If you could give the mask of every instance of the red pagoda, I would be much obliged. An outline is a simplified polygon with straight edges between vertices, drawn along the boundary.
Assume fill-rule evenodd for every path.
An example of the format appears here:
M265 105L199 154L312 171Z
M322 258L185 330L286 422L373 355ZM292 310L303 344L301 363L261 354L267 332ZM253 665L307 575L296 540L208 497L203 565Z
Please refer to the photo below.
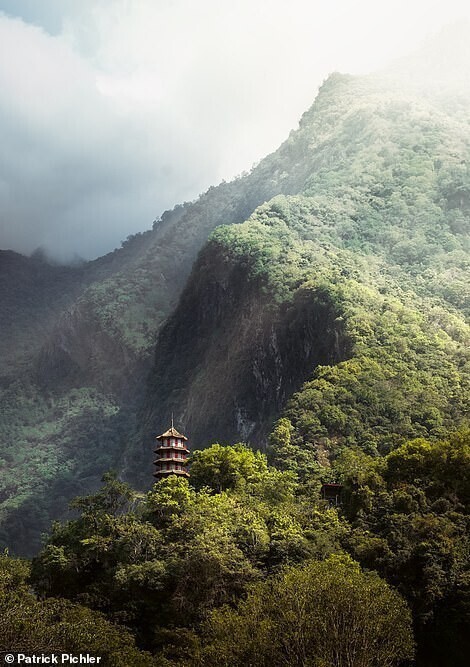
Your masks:
M154 462L156 469L153 475L158 479L171 474L189 477L187 469L187 458L190 450L186 447L187 438L176 430L172 424L171 428L164 433L156 437L157 446L154 452L158 455Z

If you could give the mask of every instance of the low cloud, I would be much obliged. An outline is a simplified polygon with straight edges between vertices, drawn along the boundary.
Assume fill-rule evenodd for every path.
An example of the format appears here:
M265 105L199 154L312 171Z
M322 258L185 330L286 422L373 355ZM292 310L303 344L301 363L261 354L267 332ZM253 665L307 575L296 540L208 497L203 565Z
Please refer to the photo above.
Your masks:
M149 228L153 219L175 204L193 198L209 186L251 167L252 163L277 147L312 102L319 84L333 69L361 73L382 66L388 59L406 52L428 32L455 16L463 3L451 0L444 11L438 4L400 0L388 6L365 0L354 3L337 0L322 8L306 0L281 1L243 0L229 5L211 0L166 2L113 0L61 3L43 0L38 13L38 3L21 3L26 9L19 19L0 13L0 247L28 253L41 246L60 260L77 254L89 259L115 248L126 235ZM0 0L0 8L11 13L16 3Z
M177 202L188 183L187 165L172 123L150 121L147 109L125 109L114 96L106 92L105 78L73 51L64 39L47 35L41 29L5 18L0 18L0 177L0 215L1 245L27 253L42 245L56 257L65 259L75 253L89 258L111 249L130 233L148 227L161 210ZM211 172L210 160L201 157L199 174Z

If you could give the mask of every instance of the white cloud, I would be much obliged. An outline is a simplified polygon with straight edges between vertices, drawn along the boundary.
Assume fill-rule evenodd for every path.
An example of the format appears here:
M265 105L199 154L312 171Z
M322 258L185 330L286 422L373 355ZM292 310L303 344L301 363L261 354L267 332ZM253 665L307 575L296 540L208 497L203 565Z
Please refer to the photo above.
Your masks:
M0 245L28 253L41 244L62 258L75 252L90 257L113 248L128 234L148 227L154 216L182 200L191 198L210 185L250 167L252 163L276 148L312 101L323 78L333 70L361 73L383 66L389 59L407 52L423 37L459 15L470 15L465 3L409 0L385 4L370 0L319 2L303 0L240 0L229 3L212 0L159 0L104 0L92 3L65 3L61 29L55 37L23 21L0 16ZM42 4L45 16L58 4L45 0Z

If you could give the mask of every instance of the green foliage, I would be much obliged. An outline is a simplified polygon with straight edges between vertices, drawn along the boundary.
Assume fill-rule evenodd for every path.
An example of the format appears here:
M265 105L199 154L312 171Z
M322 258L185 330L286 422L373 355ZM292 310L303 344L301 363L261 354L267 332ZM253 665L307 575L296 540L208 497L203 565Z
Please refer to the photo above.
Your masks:
M266 458L259 452L255 452L242 444L223 447L218 444L214 444L209 448L202 451L196 451L190 460L191 468L191 484L197 488L209 487L219 492L223 490L234 489L242 480L247 483L254 483L262 477L263 473L267 473L267 465Z
M2 452L3 466L0 487L2 501L0 505L0 543L9 547L14 539L15 550L28 554L37 551L42 543L40 533L50 528L51 519L62 516L66 499L99 483L100 476L115 463L116 451L120 449L119 434L124 422L115 402L97 390L83 388L70 390L60 397L46 397L38 395L35 387L29 383L16 381L2 395L0 434L5 443Z
M416 484L425 489L430 499L436 500L446 497L457 497L467 511L470 506L470 445L469 430L465 429L452 435L450 439L432 444L424 440L417 440L407 443L390 454L386 459L386 467L384 475L389 483L403 482L409 484Z
M204 482L204 487L196 491L186 479L173 476L159 481L145 497L135 498L128 487L111 476L106 477L104 486L94 495L74 501L73 506L80 511L80 516L66 524L56 524L46 546L33 562L32 579L41 594L66 597L109 614L111 619L130 624L148 647L157 647L159 629L179 626L192 627L200 622L211 609L240 598L250 585L285 564L299 562L312 557L321 558L341 549L340 542L348 531L334 509L324 508L318 497L307 489L301 493L292 473L278 471L268 466L264 457L241 446L222 448L219 444L197 455L199 480ZM241 472L234 482L233 469L227 468L228 476L220 477L220 462L233 462L233 456L242 463ZM222 489L222 479L228 480L229 488Z
M135 493L131 487L118 479L116 473L107 473L102 477L103 486L98 492L90 496L78 498L71 502L70 507L81 511L84 517L110 514L114 515L122 513L127 509L135 497Z
M470 463L468 430L453 434L448 440L431 443L423 439L410 441L392 452L381 461L362 454L344 453L335 464L345 486L343 494L344 508L353 529L347 540L349 547L356 558L367 567L376 569L403 593L412 607L423 664L442 664L435 655L442 655L445 638L452 634L454 650L446 643L446 660L455 665L465 665L464 646L468 647L468 637L462 630L468 615L469 517L469 495Z
M131 634L123 628L112 624L101 614L79 605L73 604L63 599L50 598L43 601L36 599L32 594L28 585L29 568L25 562L12 559L4 555L0 557L0 650L5 653L17 649L27 653L48 653L67 652L75 654L86 653L101 657L104 664L116 667L126 667L130 665L148 666L156 664L150 654L139 651Z
M399 664L412 655L409 612L394 587L410 605L416 637L418 665L439 666L449 636L454 640L445 650L455 667L464 667L467 643L469 523L468 516L470 465L468 433L465 429L433 443L422 438L408 441L385 456L371 456L360 448L342 447L329 469L318 465L315 477L302 480L302 464L294 456L292 469L280 470L269 465L264 456L241 445L225 448L217 444L192 456L197 465L196 488L185 478L171 476L158 482L146 496L138 496L111 474L97 493L73 502L80 515L66 524L56 524L46 546L33 563L32 583L41 595L63 597L106 614L112 622L124 622L135 634L140 644L168 664L347 664L345 655L354 654L354 665ZM332 508L320 498L319 480L323 475L342 482L341 508ZM275 427L272 446L288 455L293 428L285 417ZM21 563L3 575L21 589L25 574ZM344 556L348 551L366 570Z
M52 267L39 257L29 259L2 252L0 278L2 337L0 456L6 470L1 490L2 541L26 554L38 549L40 532L64 510L68 498L95 488L101 472L125 460L141 486L145 486L140 438L153 428L154 414L165 414L167 395L155 402L152 388L147 398L140 396L151 357L164 366L185 355L189 361L171 397L176 407L193 405L191 418L199 444L215 437L226 442L249 436L260 447L270 426L279 418L288 418L292 426L289 444L273 460L304 478L319 479L323 468L345 446L356 446L370 453L386 453L412 438L440 439L463 418L468 387L468 328L461 315L468 307L469 155L467 137L469 113L464 103L443 103L441 95L423 95L382 78L334 75L328 78L310 110L284 144L246 176L212 188L196 201L165 213L151 231L128 239L120 250L77 268ZM212 233L189 281L198 299L176 311L174 347L154 343L162 324L174 310L196 256ZM207 324L193 343L184 336L190 305L192 321ZM141 400L153 407L137 425L134 419ZM271 375L261 374L259 366L271 355L275 361ZM216 383L213 370L223 367L227 374ZM241 406L238 420L233 416L234 405ZM293 358L285 350L291 347L299 353ZM247 299L235 299L237 288Z
M30 594L25 563L3 558L0 570L2 628L5 639L41 649L54 641L69 648L119 646L123 657L109 652L110 664L147 664L126 632L109 623L122 622L165 664L233 664L392 665L412 656L408 611L391 584L403 595L412 609L419 665L463 667L468 653L470 452L464 425L469 393L468 270L469 179L468 108L420 96L375 78L332 75L290 139L246 177L210 190L196 202L164 215L151 232L128 240L120 251L78 270L53 269L33 258L0 275L5 332L1 340L1 539L25 552L38 549L38 534L73 494L88 493L73 504L78 516L64 524L57 523L32 568L32 583L44 602ZM269 459L241 445L215 445L192 456L192 482L174 477L161 481L144 497L112 477L93 495L100 473L126 459L129 469L144 469L138 447L140 432L134 421L140 401L153 406L143 417L143 431L173 403L190 417L201 443L237 430L261 446L271 424ZM320 484L329 480L343 483L342 506L338 511L320 500ZM140 393L152 354L168 374L144 398ZM197 253L210 234L179 305L153 347L157 332L176 304ZM344 559L344 550L384 579Z
M62 517L71 498L95 489L104 470L120 466L125 455L142 487L147 484L140 476L146 461L140 450L140 423L136 425L136 415L154 350L158 330L174 308L199 251L216 225L238 222L246 218L254 209L276 193L278 186L266 177L272 168L270 159L256 174L211 188L195 202L176 206L174 210L165 212L150 231L128 238L121 248L103 257L75 268L51 266L39 258L28 258L0 250L0 460L5 471L0 488L0 543L22 554L33 556L41 546L41 535L50 528L51 520Z
M248 664L253 666L284 665L291 667L298 665L331 665L337 667L352 665L359 667L374 666L380 667L397 665L413 656L413 644L410 613L400 596L374 573L362 573L357 563L347 558L333 556L323 562L310 562L302 567L291 568L253 588L235 610L227 607L213 612L205 628L201 664L234 667Z

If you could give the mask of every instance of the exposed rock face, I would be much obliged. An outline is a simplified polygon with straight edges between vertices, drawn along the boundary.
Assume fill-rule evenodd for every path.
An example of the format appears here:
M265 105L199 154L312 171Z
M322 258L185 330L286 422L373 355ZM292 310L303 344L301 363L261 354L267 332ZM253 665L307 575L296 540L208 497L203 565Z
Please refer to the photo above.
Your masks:
M312 373L317 365L334 363L348 357L348 343L341 330L341 322L326 294L299 289L287 303L276 304L261 280L251 279L242 263L219 252L215 244L209 244L201 254L176 311L161 332L157 343L155 366L149 379L149 391L144 411L145 437L150 438L150 432L167 422L173 411L179 424L190 434L193 447L202 447L215 440L227 442L242 440L261 448L265 446L267 433L288 399Z

